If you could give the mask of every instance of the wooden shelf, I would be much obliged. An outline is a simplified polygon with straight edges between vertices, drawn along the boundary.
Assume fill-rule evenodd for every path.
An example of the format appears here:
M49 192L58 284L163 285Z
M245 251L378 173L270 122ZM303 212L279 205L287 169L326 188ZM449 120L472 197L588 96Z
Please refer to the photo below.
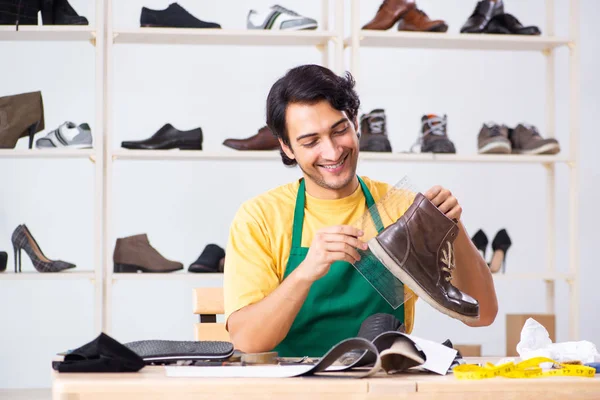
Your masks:
M125 280L148 280L171 281L175 280L192 281L196 282L206 280L213 280L217 279L222 281L223 277L223 273L195 273L185 272L162 273L112 273L112 281Z
M20 25L18 31L15 30L15 26L0 26L0 41L64 41L71 42L92 41L96 39L96 31L88 26L26 26Z
M569 40L564 38L540 36L508 35L476 34L457 34L413 32L379 31L361 30L359 34L360 38L360 47L410 48L415 49L440 49L473 50L534 51L541 51L569 45ZM352 46L351 39L347 38L344 46Z
M314 46L323 45L336 37L334 32L324 31L281 31L259 30L240 30L204 29L156 28L141 28L133 30L118 31L113 34L114 44L180 44L213 45L260 46Z
M15 273L11 271L0 272L0 281L3 280L95 280L95 273L91 271L71 271L55 273L42 273L35 271L26 271L18 273Z
M95 157L95 151L90 149L23 149L25 150L17 149L0 149L0 160L4 158L77 158L91 158Z
M517 155L477 155L418 153L378 153L360 152L360 160L399 162L478 163L529 163L533 164L564 163L569 161L568 156L541 155L537 156ZM280 155L278 151L213 151L181 150L132 150L120 149L112 152L113 160L213 160L217 161L238 160L280 160Z

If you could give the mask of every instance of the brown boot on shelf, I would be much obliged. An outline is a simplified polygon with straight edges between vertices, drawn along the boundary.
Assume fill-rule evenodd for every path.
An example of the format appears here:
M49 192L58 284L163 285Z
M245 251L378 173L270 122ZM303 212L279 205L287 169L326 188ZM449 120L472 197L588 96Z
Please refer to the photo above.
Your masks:
M451 284L452 274L455 264L453 244L459 230L457 223L449 218L419 192L413 203L401 218L396 221L368 243L370 250L393 274L423 300L439 311L453 318L466 322L472 322L479 320L479 303L474 299Z
M415 3L414 0L384 0L380 6L375 16L372 20L362 27L362 29L369 30L385 30L389 29L407 13L415 7Z
M143 272L158 273L171 272L183 269L183 263L171 261L164 257L155 249L150 244L146 234L139 234L133 236L117 239L113 256L114 266L114 272L118 273L131 272Z
M44 115L43 102L41 92L38 91L9 96L0 97L0 148L15 148L17 141L22 137L29 136L29 148L33 148L33 140L35 133L44 130Z
M425 32L446 32L448 29L448 25L442 20L431 20L425 12L424 12L416 7L406 13L403 18L401 18L398 24L398 31Z
M512 153L531 155L544 155L548 154L552 155L560 152L560 146L557 140L553 138L542 138L535 126L523 124L519 124L516 128L509 130L509 138L512 144Z
M249 150L275 150L281 148L278 140L267 126L263 126L255 135L245 139L226 139L222 144L233 149L242 151Z

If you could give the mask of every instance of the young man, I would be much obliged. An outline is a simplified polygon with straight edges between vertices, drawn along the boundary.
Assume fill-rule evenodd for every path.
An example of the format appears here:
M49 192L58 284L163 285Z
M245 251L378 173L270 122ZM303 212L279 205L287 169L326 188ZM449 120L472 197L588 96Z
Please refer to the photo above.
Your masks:
M224 287L227 328L236 348L245 352L278 351L280 356L322 356L337 342L356 335L364 319L375 313L391 313L404 323L407 334L411 332L413 325L415 296L405 287L405 304L394 310L352 265L361 257L356 249L366 249L366 240L370 239L352 225L368 212L370 206L388 192L390 185L356 175L359 147L359 137L357 116L360 104L351 75L341 77L326 68L315 65L307 65L292 69L272 86L267 101L267 124L279 140L284 164L300 166L302 179L274 189L244 203L238 211L231 226L227 250ZM497 302L492 278L487 265L471 241L463 225L459 223L460 232L454 243L456 267L453 274L453 285L479 301L480 318L473 326L487 326L494 321L497 311ZM449 218L460 220L462 208L448 189L436 186L423 194ZM408 200L383 220L385 227L394 222L411 206Z

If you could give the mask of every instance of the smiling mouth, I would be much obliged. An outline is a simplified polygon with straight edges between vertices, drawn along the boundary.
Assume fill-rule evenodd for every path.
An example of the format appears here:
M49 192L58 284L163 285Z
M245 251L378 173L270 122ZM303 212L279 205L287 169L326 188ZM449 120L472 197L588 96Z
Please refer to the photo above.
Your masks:
M338 163L334 164L322 165L324 164L319 164L320 167L330 170L334 170L339 168L344 165L348 157L348 154L346 154Z

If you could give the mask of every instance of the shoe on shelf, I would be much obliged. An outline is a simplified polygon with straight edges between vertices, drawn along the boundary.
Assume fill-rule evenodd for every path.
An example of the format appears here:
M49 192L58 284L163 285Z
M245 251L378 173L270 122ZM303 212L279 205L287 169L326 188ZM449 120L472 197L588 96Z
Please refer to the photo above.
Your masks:
M7 265L7 261L8 257L7 253L8 252L0 251L0 272L2 272L6 270Z
M33 143L34 135L44 129L44 116L43 99L40 91L0 97L0 148L15 148L17 141L23 137L29 137L29 148L33 148Z
M405 14L400 20L397 27L398 31L421 32L447 32L448 26L444 20L431 20L425 12L415 7L414 7Z
M506 125L498 125L492 122L483 125L479 132L477 140L478 146L478 154L510 154L512 150L512 146L510 140L508 139L509 129Z
M360 132L359 147L360 151L373 152L390 152L392 151L390 142L387 135L386 124L386 116L383 109L373 109L370 113L362 115L360 119Z
M456 153L455 147L452 141L450 141L447 135L447 116L445 115L441 117L434 114L430 114L422 116L422 128L419 137L411 148L411 152L416 152L415 148L420 147L420 152L424 153L428 152L433 153L445 153L452 154Z
M140 19L140 27L159 27L182 28L220 29L222 27L217 23L203 21L195 17L177 3L171 3L165 10L155 10L144 7L142 9Z
M372 20L363 26L362 29L367 30L388 30L397 22L411 10L415 7L415 0L384 0Z
M252 9L249 12L247 16L247 29L252 30L314 30L319 26L315 19L303 16L293 11L278 5L273 5L268 9L260 12Z
M188 272L199 273L218 273L224 271L225 250L216 244L208 244L204 249L196 261L193 262L188 268Z
M529 35L541 35L540 29L536 26L523 26L517 18L510 14L503 13L505 14L500 14L493 17L487 26L484 33L497 34L506 34Z
M40 9L39 0L2 0L0 3L0 25L38 25L38 12Z
M59 260L51 260L46 257L35 239L25 224L21 224L14 231L11 238L14 250L15 266L15 272L21 272L21 250L24 250L25 252L30 258L35 269L39 272L46 273L59 272L77 267L74 264Z
M477 4L473 12L461 28L460 33L483 33L493 17L504 13L504 6L502 0L480 0Z
M154 135L147 139L139 141L122 141L122 147L129 149L152 150L166 150L170 149L191 150L202 150L203 134L201 127L187 131L181 131L173 127L171 124L167 123L157 131Z
M519 124L516 128L509 130L509 136L512 146L512 153L531 155L556 154L560 152L560 146L557 140L553 138L549 138L543 139L535 126L526 124Z
M237 150L244 151L275 150L280 148L280 144L279 141L267 126L263 126L256 134L245 139L226 139L223 143L224 146Z
M453 318L466 322L473 322L479 320L479 305L477 300L462 292L451 284L455 261L453 244L459 232L457 221L449 218L420 193L417 193L414 201L407 211L394 223L390 225L367 243L370 249L389 271L421 298L437 310Z
M479 229L471 239L474 244L479 251L484 259L486 258L486 252L488 243L488 239L486 234L480 229Z
M42 21L43 25L89 25L87 18L78 14L69 3L68 0L41 0L41 5Z
M114 273L140 272L153 273L160 273L171 272L184 269L182 263L169 260L160 254L155 248L150 245L148 238L146 234L140 234L117 239L115 249L113 255L114 269Z
M506 254L512 243L510 237L505 229L501 229L495 236L492 242L492 247L493 253L492 258L489 264L490 270L492 273L496 273L502 269L502 273L505 273Z
M45 136L36 140L36 148L40 149L49 148L66 148L83 149L92 148L92 136L90 126L86 123L80 124L79 126L72 122L68 121L59 126L57 129L50 132Z

